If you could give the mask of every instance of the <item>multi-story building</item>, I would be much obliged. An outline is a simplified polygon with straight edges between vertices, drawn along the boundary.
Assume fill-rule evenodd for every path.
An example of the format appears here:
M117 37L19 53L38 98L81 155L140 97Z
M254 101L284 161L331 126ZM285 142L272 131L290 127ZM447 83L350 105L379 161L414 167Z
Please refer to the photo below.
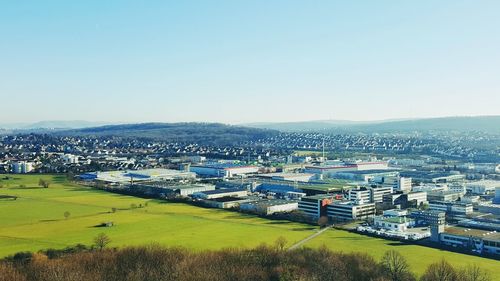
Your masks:
M446 216L446 213L442 211L432 210L412 210L409 215L409 217L415 220L416 225L433 225L444 224Z
M383 195L383 204L388 205L400 206L402 209L411 207L415 208L427 203L427 192L414 192L406 193L398 192L396 193Z
M449 227L442 229L433 229L439 232L436 234L432 233L433 236L437 236L439 242L445 245L466 249L481 254L487 254L496 256L500 256L500 233L495 231L491 231L460 227Z
M379 203L383 202L383 196L387 194L392 194L393 192L393 187L391 186L382 186L378 187L372 187L370 188L371 194L370 202L373 203Z
M273 200L262 200L243 203L239 205L240 211L248 212L265 215L270 215L276 213L290 212L298 209L298 201L286 200L282 200L277 199Z
M427 200L430 201L456 201L460 199L464 194L459 192L449 191L430 191L428 192L427 193Z
M333 202L327 206L327 216L334 220L346 221L360 219L364 219L375 215L375 203L365 203L361 202L357 203L349 201L344 201L342 202Z
M361 200L365 202L371 202L371 191L366 187L356 187L358 188L353 188L349 190L348 197L349 200L355 202L355 201L359 201Z
M333 199L331 195L315 195L313 196L308 196L302 197L298 203L298 209L304 213L308 216L312 218L318 218L322 216L327 216L327 208L328 204L332 203Z
M405 232L409 227L413 226L415 222L411 219L410 219L405 216L399 217L395 217L378 216L374 217L374 226L378 228L381 228L387 230L401 232Z
M396 183L396 190L404 193L408 193L411 192L412 188L412 178L404 177L399 177Z
M33 163L31 162L23 161L19 161L17 162L13 162L11 165L11 172L17 174L22 174L31 172L34 168L33 167Z
M355 202L362 200L363 202L378 203L383 202L383 196L387 194L391 194L393 192L393 188L390 186L381 186L379 187L360 187L354 188L349 190L348 197L349 200Z
M494 192L496 187L500 187L500 181L490 180L479 180L481 181L471 182L467 183L466 186L467 192L474 194L480 195L487 194L491 192Z
M429 203L429 209L437 211L446 212L446 214L453 215L467 215L472 213L473 211L473 205L469 203L458 202L440 201L433 201Z

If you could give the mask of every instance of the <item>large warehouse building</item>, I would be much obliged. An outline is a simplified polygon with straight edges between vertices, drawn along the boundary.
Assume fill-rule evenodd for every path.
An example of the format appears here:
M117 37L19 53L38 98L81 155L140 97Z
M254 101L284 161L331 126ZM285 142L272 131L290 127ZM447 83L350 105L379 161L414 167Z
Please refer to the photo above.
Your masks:
M202 177L211 177L230 178L235 176L248 174L257 173L259 169L257 166L249 166L226 163L222 164L218 163L216 164L196 165L190 166L190 171L193 172Z
M98 181L106 183L118 184L122 184L134 182L149 181L172 180L193 179L196 175L191 172L181 171L169 169L164 169L158 168L156 169L132 170L117 171L99 172L91 172L80 175L79 178L82 180Z

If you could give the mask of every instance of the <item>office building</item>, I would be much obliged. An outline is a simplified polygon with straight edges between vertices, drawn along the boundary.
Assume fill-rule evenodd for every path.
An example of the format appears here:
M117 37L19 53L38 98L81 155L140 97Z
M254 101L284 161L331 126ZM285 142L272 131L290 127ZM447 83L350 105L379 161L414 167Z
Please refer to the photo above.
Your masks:
M274 199L276 200L262 200L243 203L239 206L240 210L244 212L248 212L263 215L269 215L277 213L281 213L290 212L298 209L298 201L284 200Z
M304 213L308 216L312 218L318 218L322 216L326 216L327 212L327 208L328 204L332 203L333 199L331 195L315 195L313 196L308 196L302 197L298 203L298 209Z
M473 211L473 205L468 203L459 202L439 201L431 201L433 202L429 202L429 210L439 211L444 212L448 215L467 215L472 213Z
M412 191L412 178L404 177L400 177L397 179L396 186L396 191L399 191L404 193L408 193Z
M456 201L460 199L464 194L463 193L459 193L452 191L431 191L427 192L427 200L430 201Z
M345 221L361 219L365 219L375 215L375 203L367 203L359 202L357 203L349 201L337 201L332 203L327 206L327 216L334 220L341 221Z

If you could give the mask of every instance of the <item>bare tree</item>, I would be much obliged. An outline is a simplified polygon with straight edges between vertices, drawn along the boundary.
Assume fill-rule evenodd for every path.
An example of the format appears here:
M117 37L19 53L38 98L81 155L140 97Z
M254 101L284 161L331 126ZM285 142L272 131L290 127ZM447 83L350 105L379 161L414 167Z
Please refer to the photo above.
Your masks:
M475 264L474 265L470 265L463 269L458 272L458 280L463 281L490 281L492 280L490 276L482 269Z
M285 239L283 236L281 236L277 238L275 242L275 245L278 250L283 251L287 243L286 237Z
M50 186L51 182L49 180L39 179L38 185L42 187L47 188Z
M318 220L318 222L317 222L320 227L322 228L327 226L328 224L328 217L326 216L321 216Z
M102 233L99 233L94 239L94 243L96 247L100 250L104 249L111 241L111 240L106 234Z
M396 281L404 281L415 280L415 278L411 272L408 264L405 258L398 252L394 250L386 251L383 257L381 261L381 265L385 271L385 273L391 280Z
M431 264L427 269L424 274L421 278L422 281L455 281L458 279L456 270L447 262L444 259L439 262Z

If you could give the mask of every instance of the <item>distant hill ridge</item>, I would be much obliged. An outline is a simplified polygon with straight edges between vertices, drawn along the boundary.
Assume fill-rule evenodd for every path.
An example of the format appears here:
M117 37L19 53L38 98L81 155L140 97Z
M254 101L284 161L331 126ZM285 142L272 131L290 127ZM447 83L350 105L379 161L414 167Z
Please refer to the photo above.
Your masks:
M195 142L205 144L228 144L265 138L278 134L277 131L266 129L253 128L215 123L142 123L138 124L108 125L104 126L60 131L51 133L55 135L78 136L113 136L127 138L144 138L155 139L164 141L185 142Z
M398 132L421 131L458 131L462 132L471 131L481 131L491 133L500 134L500 116L478 116L474 117L446 117L421 119L399 120L378 121L370 122L363 122L336 120L307 121L303 122L263 123L242 124L246 126L257 128L264 128L285 131L330 131L353 132Z

